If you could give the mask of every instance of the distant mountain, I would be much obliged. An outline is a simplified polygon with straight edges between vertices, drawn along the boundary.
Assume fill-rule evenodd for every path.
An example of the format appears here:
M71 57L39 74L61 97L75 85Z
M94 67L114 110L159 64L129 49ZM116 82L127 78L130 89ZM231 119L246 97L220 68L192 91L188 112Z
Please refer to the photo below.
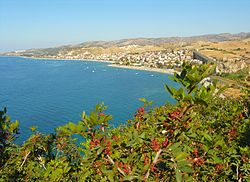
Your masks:
M119 48L133 45L134 46L160 46L166 44L175 44L183 42L189 43L193 43L199 41L219 42L235 40L239 40L243 39L250 38L250 33L246 33L242 32L243 33L233 34L228 33L216 34L212 34L195 36L187 37L173 37L151 38L140 38L124 39L112 41L93 41L85 42L80 44L60 46L60 47L49 48L37 49L31 49L23 51L19 51L4 53L4 55L11 55L34 56L51 56L59 54L59 53L68 52L72 50L78 50L90 48L102 48L106 49L108 48L115 47Z
M97 41L85 42L74 46L81 47L85 47L83 48L90 47L101 47L106 48L114 46L119 47L121 47L131 45L137 45L141 46L152 45L161 45L166 43L170 43L187 42L206 41L217 42L235 40L248 38L250 37L250 33L245 33L241 32L243 33L233 34L228 33L216 34L212 34L196 36L186 37L172 37L152 38L142 38L124 39L113 41Z

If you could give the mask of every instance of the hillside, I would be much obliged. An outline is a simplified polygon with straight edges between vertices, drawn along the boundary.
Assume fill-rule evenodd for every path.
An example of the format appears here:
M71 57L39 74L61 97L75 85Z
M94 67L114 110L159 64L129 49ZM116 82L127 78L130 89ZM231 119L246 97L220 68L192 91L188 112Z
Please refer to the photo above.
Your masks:
M197 50L201 53L212 59L218 63L218 71L228 73L236 72L243 69L249 69L250 61L250 33L244 33L234 34L224 33L222 34L216 34L186 37L176 37L154 38L143 38L125 39L113 41L98 41L86 42L74 45L67 45L58 47L41 49L32 49L5 53L2 55L15 56L21 56L41 58L64 59L83 59L106 60L115 62L116 64L160 68L179 68L184 61L193 62L198 62L192 58L192 51Z
M112 51L112 48L116 47L117 48L121 48L129 46L134 46L143 47L148 46L157 47L161 47L166 44L176 44L176 45L185 43L188 44L192 44L200 41L207 42L220 42L236 40L240 40L250 38L250 33L244 33L234 34L224 33L222 34L213 34L196 36L188 37L175 37L153 38L142 38L124 39L112 41L95 41L85 42L80 44L70 45L61 46L52 48L38 49L29 49L29 50L5 53L6 54L15 54L13 53L20 54L24 54L24 53L37 55L44 54L56 54L60 52L85 48L85 49L90 48L97 48L95 49L101 48L105 49L110 48Z

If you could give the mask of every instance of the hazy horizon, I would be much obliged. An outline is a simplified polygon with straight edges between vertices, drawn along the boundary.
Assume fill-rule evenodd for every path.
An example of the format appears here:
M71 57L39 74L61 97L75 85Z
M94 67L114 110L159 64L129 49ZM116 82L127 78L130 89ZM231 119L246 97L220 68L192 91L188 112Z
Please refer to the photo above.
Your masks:
M250 24L248 23L250 16L248 9L250 6L250 2L246 0L233 1L225 0L218 1L214 0L209 1L189 0L180 0L176 1L172 0L156 0L152 2L139 0L135 2L131 0L123 1L105 0L107 1L95 0L90 1L86 0L81 1L77 0L68 1L64 0L56 0L52 1L46 0L38 2L27 0L20 1L16 0L0 0L0 34L0 52L4 52L37 48L55 47L65 45L76 44L89 41L108 41L133 38L148 38L171 37L186 37L210 34L250 32Z

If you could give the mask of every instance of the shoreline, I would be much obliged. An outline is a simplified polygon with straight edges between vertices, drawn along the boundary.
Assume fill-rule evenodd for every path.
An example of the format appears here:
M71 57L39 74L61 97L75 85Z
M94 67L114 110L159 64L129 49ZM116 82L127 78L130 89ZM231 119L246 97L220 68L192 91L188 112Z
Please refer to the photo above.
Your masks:
M113 64L115 62L113 61L102 60L90 59L68 59L64 58L66 59L61 58L63 59L55 58L51 58L47 57L49 58L44 57L40 58L42 57L35 57L21 56L16 56L18 57L31 59L35 59L48 60L60 60L64 61L62 60L68 61L72 61L70 60L75 61L82 61L97 62L102 62L109 63Z
M139 70L143 71L156 72L160 73L169 74L179 73L179 72L173 69L169 69L153 68L148 67L144 66L129 66L125 65L115 64L115 61L102 60L90 59L62 59L54 58L38 57L34 57L20 56L16 56L18 57L32 59L50 60L55 60L76 61L83 61L96 62L111 63L106 66L117 68L124 69Z
M179 72L173 69L167 69L155 68L151 68L143 66L128 66L124 65L112 64L108 64L110 65L106 65L108 66L116 68L128 69L137 70L147 71L152 72L156 72L160 73L169 74L179 73Z

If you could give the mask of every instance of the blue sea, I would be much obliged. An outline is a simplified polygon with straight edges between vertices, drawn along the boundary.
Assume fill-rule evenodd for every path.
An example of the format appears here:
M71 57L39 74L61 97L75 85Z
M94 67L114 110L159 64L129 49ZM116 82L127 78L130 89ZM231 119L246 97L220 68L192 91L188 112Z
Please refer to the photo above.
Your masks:
M56 127L63 125L70 121L75 122L79 122L82 111L90 112L94 108L97 103L104 102L108 107L106 112L113 115L112 125L117 126L121 124L125 124L127 120L132 118L137 108L143 105L138 99L142 97L153 101L153 106L162 105L169 102L173 103L174 101L164 89L164 84L166 83L173 86L177 86L174 82L169 79L169 75L160 73L136 70L125 69L109 67L109 63L73 60L57 60L35 59L16 57L0 57L0 109L7 107L8 114L12 120L20 120L20 135L16 142L21 143L31 135L30 126L37 126L39 131L45 133L53 132Z

